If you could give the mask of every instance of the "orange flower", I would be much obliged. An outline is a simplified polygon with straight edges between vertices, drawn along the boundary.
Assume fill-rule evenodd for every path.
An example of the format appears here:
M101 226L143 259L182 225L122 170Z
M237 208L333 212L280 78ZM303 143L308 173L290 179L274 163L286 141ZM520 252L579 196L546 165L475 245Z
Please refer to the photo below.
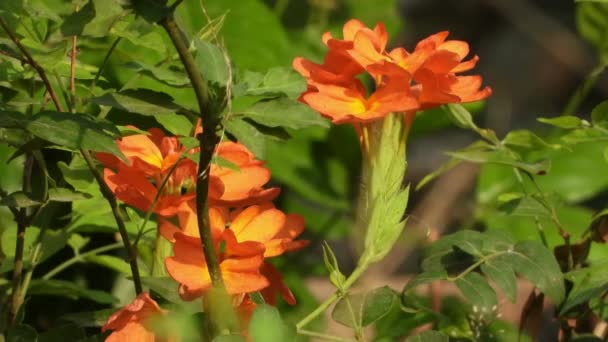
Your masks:
M225 284L229 294L247 293L264 289L269 286L283 296L288 303L295 302L291 293L282 282L280 275L273 267L263 264L265 258L274 257L289 251L293 251L305 247L310 242L296 239L304 230L304 221L301 216L293 214L286 215L273 207L271 203L265 203L229 213L226 209L212 207L209 212L212 234ZM183 205L178 217L181 228L174 225L166 220L161 221L160 231L163 236L173 242L174 256L165 259L165 266L170 276L180 284L179 293L186 300L195 298L211 287L211 280L209 276L198 233L195 209L191 206Z
M354 87L348 88L335 85L328 85L316 84L316 90L303 93L300 100L323 115L329 118L335 123L358 123L373 121L383 117L389 113L416 110L419 106L415 98L411 95L409 87L409 77L390 77L387 82L382 85L368 98L362 85L357 81Z
M175 241L173 246L174 256L165 259L165 266L170 276L180 284L179 289L180 297L185 300L192 300L202 295L206 290L210 289L212 285L204 255L202 251L200 238L188 236L179 232L174 234ZM218 257L225 286L228 294L237 294L258 291L268 286L270 282L259 272L263 262L264 247L261 243L249 242L237 245L238 255L234 253L228 255L224 253L219 253Z
M180 159L181 155L186 152L184 147L180 144L177 137L167 137L161 130L153 128L149 130L149 134L138 134L124 137L117 142L120 149L127 158L128 164L110 154L104 153L99 153L95 156L107 167L104 171L104 178L107 184L120 200L138 209L145 211L151 210L163 216L173 216L180 204L194 198L197 166L192 160L186 158ZM220 197L223 190L223 185L216 177L210 177L210 196ZM154 208L151 207L163 181L168 176L167 181ZM169 176L169 172L174 167L173 171Z
M112 315L102 328L102 332L109 330L114 330L106 339L105 342L120 342L127 341L150 342L157 342L161 341L150 326L153 319L164 316L167 312L160 308L156 302L151 298L147 292L143 292L138 296L129 304ZM171 338L161 340L166 342L175 341L179 339Z
M230 229L226 229L223 233L226 243L226 253L234 253L238 254L238 249L240 245L246 242L254 242L262 244L265 248L264 257L268 258L280 255L285 252L300 249L308 245L310 241L300 240L293 240L302 233L304 229L304 220L300 215L294 214L285 214L279 210L274 208L270 202L262 205L257 205L251 206L239 212L230 223Z
M318 64L299 57L293 60L293 67L307 80L308 88L301 96L300 100L329 118L335 123L364 123L377 120L392 112L407 112L412 117L417 110L429 108L447 103L459 103L476 101L489 97L492 91L489 87L481 88L482 81L480 76L457 76L456 74L473 69L479 58L475 56L467 61L463 61L470 51L467 42L446 39L448 35L447 31L438 33L419 42L412 54L401 48L386 52L387 35L383 25L379 24L372 30L359 21L353 19L344 24L342 40L333 38L330 33L325 33L322 38L329 50L322 65ZM368 98L362 84L355 78L365 70L375 80L376 89Z
M223 194L218 198L211 198L213 203L232 207L243 206L272 200L279 195L280 189L275 187L266 189L262 188L270 179L271 175L270 170L264 167L264 161L256 160L254 155L243 144L232 142L221 142L217 148L217 156L235 165L239 170L235 170L228 167L222 167L215 164L211 165L211 175L220 179L223 184Z

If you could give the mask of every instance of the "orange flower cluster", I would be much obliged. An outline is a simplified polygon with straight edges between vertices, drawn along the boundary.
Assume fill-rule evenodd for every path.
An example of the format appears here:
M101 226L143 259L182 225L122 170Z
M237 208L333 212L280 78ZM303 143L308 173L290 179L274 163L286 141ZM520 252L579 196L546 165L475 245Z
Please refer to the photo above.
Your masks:
M309 242L295 239L304 231L304 219L297 214L285 214L274 207L271 201L279 195L279 188L264 188L270 178L270 171L243 145L233 142L222 142L217 147L216 156L224 162L211 165L209 184L209 215L213 239L226 289L245 322L255 306L247 294L260 291L268 304L276 304L278 294L289 304L295 304L294 296L284 283L278 270L264 259L305 247ZM105 181L118 198L127 204L143 211L151 210L159 215L159 234L173 244L173 255L164 260L167 273L179 284L178 291L183 300L192 300L201 296L212 286L199 234L195 198L197 165L192 159L184 157L189 153L196 153L196 150L187 151L177 137L165 136L160 129L150 129L148 133L123 137L118 143L120 149L126 157L126 162L110 154L100 153L96 157L107 167L104 171ZM122 317L129 314L131 318L111 318L103 329L115 330L114 335L121 331L132 331L142 335L147 331L138 323L125 328L125 324L111 323L131 320L140 321L140 315L133 314L132 304L113 316ZM140 297L137 305L150 304L148 296Z
M118 199L138 209L146 212L150 210L162 216L169 217L177 214L181 204L192 201L195 195L197 164L192 160L184 156L189 153L195 153L195 149L189 151L180 143L178 138L166 136L160 129L152 128L147 133L127 136L118 141L118 147L127 159L128 164L110 153L98 153L95 157L105 165L104 179ZM213 204L233 206L272 200L278 196L280 188L262 188L270 179L270 171L263 166L263 162L255 159L253 154L243 145L232 142L221 142L217 148L217 156L233 164L239 170L212 165L209 180L209 202ZM160 194L156 202L154 201L160 189Z
M392 112L406 112L410 113L448 103L460 103L477 101L489 97L493 91L488 87L481 89L482 80L480 76L456 76L459 73L471 70L477 64L478 56L463 62L469 51L469 45L465 41L447 40L448 31L437 33L419 42L412 53L402 48L387 51L388 36L383 24L379 23L374 29L367 28L361 21L352 19L343 26L343 40L335 39L328 31L322 36L323 42L329 49L322 64L318 64L300 57L294 59L293 66L307 81L308 89L301 95L300 100L330 119L335 123L364 123L377 120ZM368 96L363 84L357 77L366 71L375 81L375 90Z

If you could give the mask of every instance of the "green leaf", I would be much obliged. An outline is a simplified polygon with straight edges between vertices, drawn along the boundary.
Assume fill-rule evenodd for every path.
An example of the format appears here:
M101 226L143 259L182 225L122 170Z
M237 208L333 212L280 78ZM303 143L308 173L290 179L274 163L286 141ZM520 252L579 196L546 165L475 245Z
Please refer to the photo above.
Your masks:
M179 111L181 107L175 104L172 98L168 94L147 89L128 89L118 93L108 93L90 100L93 103L100 105L108 106L125 111L145 115L149 115L153 116L160 115L173 114Z
M258 0L211 0L204 3L206 14L202 13L199 2L195 1L182 3L177 9L176 14L177 20L188 35L193 36L197 34L199 30L207 24L207 13L211 20L226 15L220 34L233 63L243 69L258 70L263 70L274 66L287 64L293 56L290 50L290 41L280 20L270 8Z
M398 296L395 292L387 286L384 286L361 294L349 295L339 301L335 306L332 312L332 317L335 321L352 328L364 327L380 319L390 312L393 306L398 304ZM349 303L352 309L352 313L349 307Z
M78 200L89 199L93 197L90 194L66 188L52 188L48 190L48 197L50 201L66 202L70 202Z
M64 231L57 231L47 230L42 239L42 252L39 258L39 262L42 262L60 250L66 245L70 235ZM38 239L41 229L31 226L26 228L24 240L24 258L26 265L24 266L28 267L32 257L35 245ZM0 241L4 255L12 259L15 254L15 242L17 238L17 226L6 228L2 233L1 239ZM11 259L11 262L5 266L4 263L0 272L5 272L12 269L14 265Z
M508 133L503 140L503 144L513 147L518 147L526 149L543 149L547 148L558 149L562 146L548 143L532 132L528 130L515 130Z
M166 115L155 115L155 119L166 129L170 132L175 135L185 136L189 135L193 128L193 124L189 119L184 116L175 114L170 114Z
M483 316L488 315L493 316L496 314L497 302L496 294L492 287L488 284L487 280L478 273L472 272L455 280L455 284L460 290L463 295L473 306L473 312L482 314Z
M294 129L299 129L314 126L329 127L329 122L309 107L297 101L285 98L278 99L259 102L248 108L233 114L243 116L263 125L270 127L284 127Z
M322 245L323 251L323 259L326 267L329 273L330 282L339 290L343 289L343 285L346 279L344 275L340 271L339 266L337 260L333 251L329 245L325 240Z
M450 152L446 153L450 156L454 158L476 163L488 163L506 165L514 167L535 175L545 175L551 166L550 160L544 160L534 163L527 163L516 159L510 155L503 151L473 150L459 150L461 151Z
M593 109L591 113L592 123L597 124L604 123L608 121L608 100L602 102Z
M474 122L472 116L468 110L464 106L460 104L449 104L443 106L445 112L453 123L458 127L471 130L479 134L479 135L495 144L499 142L495 134L492 130L479 128Z
M224 126L227 131L234 136L237 140L248 148L257 158L264 159L265 151L265 136L254 126L252 124L245 120L234 117L224 121Z
M72 313L64 315L59 318L60 320L74 323L81 327L100 327L104 325L112 314L116 312L116 309L110 308L112 309L107 309L95 311L82 312Z
M193 41L197 52L195 59L198 69L201 73L206 81L216 83L222 86L226 85L230 78L228 66L222 50L218 46L203 40L197 39Z
M29 121L29 117L25 116L23 113L17 112L0 110L0 127L5 128L24 128Z
M83 7L78 11L67 17L61 27L61 30L64 36L71 36L75 35L79 36L100 37L106 37L112 26L123 16L125 11L121 5L127 3L123 0L91 0Z
M93 263L110 269L123 274L127 275L131 275L131 270L129 265L124 259L109 255L90 255L85 258L87 262Z
M576 7L576 24L580 35L590 43L594 45L597 50L601 53L605 51L607 46L606 35L608 28L608 4L606 3L595 1L591 2L587 2L579 3Z
M76 300L81 298L88 299L101 304L113 304L118 300L110 294L102 291L88 289L72 282L52 279L51 280L35 279L31 283L28 293L31 295L42 295L61 296Z
M560 116L552 118L538 118L538 121L544 123L557 127L566 129L570 129L579 128L583 126L582 120L580 118L573 116Z
M561 303L565 296L565 288L562 274L558 264L553 254L539 242L533 241L525 241L517 243L512 251L505 259L506 262L510 263L516 273L520 274L531 282L546 295L556 304Z
M176 291L177 285L173 279L168 277L142 277L141 280L142 284L161 296L165 299L173 303L180 304L183 302Z
M87 237L86 238L79 234L75 233L71 234L67 242L68 244L73 250L75 254L78 254L82 248L86 246L90 241L91 239Z
M281 318L279 311L274 307L267 305L258 305L253 313L252 317L249 324L249 334L254 342L281 342L288 341L294 338L286 325Z
M300 94L306 90L306 82L300 75L291 68L274 67L268 70L269 71L263 75L259 73L247 71L244 73L242 81L247 86L245 94L250 95L269 95L284 94L290 98L297 98Z
M23 208L35 206L42 204L42 202L36 199L30 194L28 194L22 191L16 191L5 196L0 199L0 206L5 206L19 208Z
M437 331L435 331L429 330L431 331L426 331L413 336L408 337L405 341L406 342L449 342L449 337Z
M580 304L587 302L592 299L597 298L603 293L608 290L608 264L604 262L599 262L589 267L569 272L564 277L573 283L573 287L570 291L567 298L560 309L560 314L562 315L572 308Z
M507 201L499 206L498 209L505 212L506 214L515 216L534 217L551 217L551 212L546 208L532 195L513 199Z
M103 152L108 152L118 156L123 156L116 144L115 137L118 133L114 126L110 124L100 122L96 119L85 114L77 114L62 112L44 111L34 116L27 126L28 131L38 137L54 144L74 150L82 149Z
M488 261L481 265L480 269L497 287L501 289L509 300L515 304L517 297L517 279L511 266L503 260L497 258Z
M7 338L7 342L27 342L38 341L38 335L35 329L28 325L23 324L19 324L8 329Z

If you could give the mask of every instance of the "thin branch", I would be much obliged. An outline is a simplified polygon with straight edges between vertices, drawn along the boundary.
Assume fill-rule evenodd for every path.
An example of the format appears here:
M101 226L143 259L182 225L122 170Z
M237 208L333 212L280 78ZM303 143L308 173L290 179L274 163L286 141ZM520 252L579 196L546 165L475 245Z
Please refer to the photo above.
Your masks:
M90 93L92 93L93 92L97 82L108 63L111 56L115 49L122 39L122 37L117 37L114 41L108 50L103 60L101 65L98 70L92 82L90 89Z
M93 159L89 152L85 150L80 150L81 153L88 167L94 176L100 188L101 193L106 199L110 205L122 239L123 244L127 252L135 289L136 293L139 294L142 292L142 286L137 261L137 254L130 242L127 230L115 196L105 182L101 174L95 167Z
M0 16L0 25L5 32L21 52L25 58L25 62L35 69L45 86L54 103L57 110L61 112L63 111L61 104L43 68L35 61L30 53L25 48L21 43L19 39L10 29L4 20Z
M117 242L112 244L107 245L96 248L81 254L77 254L57 266L45 274L41 279L47 280L52 278L58 274L72 265L84 260L85 259L90 256L92 256L122 247L123 244L121 242Z

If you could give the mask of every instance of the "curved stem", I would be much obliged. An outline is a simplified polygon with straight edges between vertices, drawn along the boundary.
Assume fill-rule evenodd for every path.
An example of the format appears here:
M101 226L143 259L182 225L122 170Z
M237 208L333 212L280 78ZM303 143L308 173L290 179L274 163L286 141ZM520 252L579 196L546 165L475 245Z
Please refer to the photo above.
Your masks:
M93 92L97 82L104 70L107 65L112 54L122 39L122 37L117 37L113 42L109 49L108 50L94 78L90 87L90 95Z
M45 274L41 279L47 280L53 278L53 277L74 264L81 261L87 257L105 252L122 247L122 242L117 242L112 244L111 244L94 249L81 254L78 254L60 264Z
M359 264L351 274L346 280L340 289L322 303L313 311L297 323L296 327L299 331L305 326L327 310L332 304L344 296L350 288L359 278L364 272L367 268L368 264Z

